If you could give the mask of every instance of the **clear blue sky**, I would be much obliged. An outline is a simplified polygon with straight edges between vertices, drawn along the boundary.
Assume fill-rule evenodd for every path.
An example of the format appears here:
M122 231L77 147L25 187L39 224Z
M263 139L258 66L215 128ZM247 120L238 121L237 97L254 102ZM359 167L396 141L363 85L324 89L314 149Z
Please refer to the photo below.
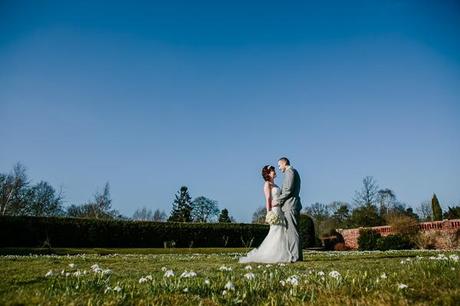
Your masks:
M113 207L130 217L137 207L161 208L169 213L174 195L181 185L189 186L192 197L203 195L219 201L220 208L228 208L238 221L249 221L254 210L264 204L260 168L266 164L275 164L279 156L288 156L303 178L302 198L304 206L317 201L327 203L334 200L350 201L365 175L373 175L381 187L394 189L400 200L414 207L436 192L444 207L460 203L460 5L454 1L332 1L317 3L300 2L234 1L185 2L163 1L130 2L105 1L0 1L0 8L0 170L7 173L18 160L26 165L33 182L43 179L64 190L67 204L85 202L108 180L112 186Z

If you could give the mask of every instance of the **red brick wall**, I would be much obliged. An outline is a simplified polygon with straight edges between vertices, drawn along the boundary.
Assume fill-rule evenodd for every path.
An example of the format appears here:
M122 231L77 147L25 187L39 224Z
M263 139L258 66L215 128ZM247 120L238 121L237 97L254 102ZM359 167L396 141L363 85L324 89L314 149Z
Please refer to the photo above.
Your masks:
M456 219L452 220L448 220L428 222L423 222L419 223L420 231L434 231L449 232L453 232L460 228L460 219ZM352 249L358 249L358 243L359 231L362 227L361 228L345 229L337 229L338 232L343 236L346 246ZM390 226L379 226L370 228L378 232L383 236L388 236L386 235L392 234L392 230Z

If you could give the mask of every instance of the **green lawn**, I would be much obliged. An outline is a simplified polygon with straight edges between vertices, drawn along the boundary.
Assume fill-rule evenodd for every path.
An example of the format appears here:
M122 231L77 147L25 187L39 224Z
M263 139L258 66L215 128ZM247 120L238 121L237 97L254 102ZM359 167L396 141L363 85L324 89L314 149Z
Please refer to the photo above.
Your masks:
M283 265L270 265L260 264L242 265L237 263L237 257L242 254L242 249L161 249L55 249L54 254L85 253L81 255L0 255L0 304L69 304L92 305L113 304L168 305L172 304L189 305L241 304L248 305L294 305L301 304L332 305L460 305L460 251L446 252L433 251L341 252L305 252L305 262ZM44 250L21 249L25 253L38 253ZM1 254L13 253L13 249L2 249Z

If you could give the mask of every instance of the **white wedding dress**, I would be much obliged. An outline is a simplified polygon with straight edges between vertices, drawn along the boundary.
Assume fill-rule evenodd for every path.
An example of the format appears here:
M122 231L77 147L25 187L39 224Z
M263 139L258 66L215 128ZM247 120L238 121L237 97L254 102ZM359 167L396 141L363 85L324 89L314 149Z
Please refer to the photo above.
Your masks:
M246 256L238 258L240 263L247 263L251 262L260 263L272 263L291 262L291 255L288 249L288 247L286 231L284 215L279 205L274 207L272 207L272 211L279 215L282 220L284 221L282 225L271 225L268 234L258 248L252 249ZM271 191L272 195L272 205L276 205L278 202L278 198L280 194L280 188L277 186L273 186Z

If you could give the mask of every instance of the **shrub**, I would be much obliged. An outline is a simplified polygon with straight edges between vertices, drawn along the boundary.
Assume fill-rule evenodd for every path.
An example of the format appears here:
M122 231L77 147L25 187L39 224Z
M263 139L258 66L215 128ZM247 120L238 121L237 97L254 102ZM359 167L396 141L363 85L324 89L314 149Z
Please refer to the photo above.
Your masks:
M345 243L343 242L339 242L334 245L334 251L346 251L350 249L345 245Z
M313 219L309 216L305 214L300 214L299 219L299 233L303 248L310 247L314 246L316 241L315 240L315 231Z
M377 247L377 243L379 238L381 238L381 235L377 232L371 229L364 228L359 231L359 235L358 242L359 250L375 250Z
M26 217L0 216L0 247L42 247L45 241L52 247L144 247L161 248L165 246L186 247L229 247L256 246L260 244L265 237L269 229L268 225L221 223L186 223L164 222L105 220L51 217Z
M410 249L414 248L414 244L407 236L397 235L387 235L389 236L385 236L378 238L376 245L376 249L384 251L385 250L397 250Z

